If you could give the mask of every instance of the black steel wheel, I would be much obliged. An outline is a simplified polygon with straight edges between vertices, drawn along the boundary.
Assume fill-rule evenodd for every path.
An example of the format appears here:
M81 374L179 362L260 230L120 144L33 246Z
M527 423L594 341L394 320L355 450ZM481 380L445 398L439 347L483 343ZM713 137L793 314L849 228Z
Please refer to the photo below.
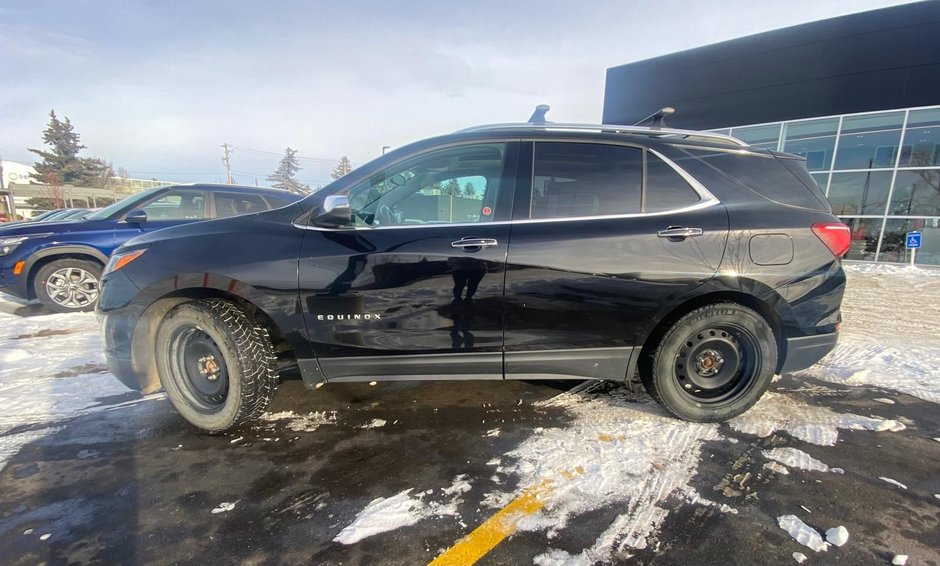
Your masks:
M193 407L208 413L216 412L222 408L227 397L229 377L227 366L219 346L205 331L193 324L184 324L176 328L170 337L169 352L170 369L177 381L183 385L182 391L187 397Z
M641 377L648 392L671 413L683 419L701 422L723 421L742 413L753 406L770 384L777 363L777 344L773 331L764 318L750 308L731 303L721 303L700 308L682 317L663 336L651 358L641 365Z
M185 419L199 428L213 432L228 430L258 417L270 402L278 383L275 354L266 330L254 323L233 303L219 299L206 299L179 304L167 313L158 328L155 342L157 369L162 383L172 404Z

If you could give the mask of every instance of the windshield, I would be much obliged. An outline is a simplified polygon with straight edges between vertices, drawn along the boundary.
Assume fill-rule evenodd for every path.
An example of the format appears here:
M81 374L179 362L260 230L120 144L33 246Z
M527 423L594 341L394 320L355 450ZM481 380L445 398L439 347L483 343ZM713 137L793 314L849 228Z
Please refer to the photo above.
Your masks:
M106 219L126 208L144 201L156 193L167 187L159 187L144 191L118 201L86 217L85 220L93 220Z

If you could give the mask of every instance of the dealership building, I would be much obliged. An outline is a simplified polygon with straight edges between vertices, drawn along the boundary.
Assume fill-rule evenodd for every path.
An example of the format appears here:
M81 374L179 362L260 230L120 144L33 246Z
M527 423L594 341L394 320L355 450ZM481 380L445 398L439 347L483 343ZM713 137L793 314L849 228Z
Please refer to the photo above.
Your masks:
M851 227L853 242L847 259L884 262L910 262L911 256L904 243L907 231L922 231L922 248L916 252L915 263L923 265L940 265L940 1L926 1L840 17L750 36L608 69L603 114L604 123L633 124L665 105L677 109L665 122L671 127L712 130L733 135L757 147L805 155L810 172L830 200L834 213Z

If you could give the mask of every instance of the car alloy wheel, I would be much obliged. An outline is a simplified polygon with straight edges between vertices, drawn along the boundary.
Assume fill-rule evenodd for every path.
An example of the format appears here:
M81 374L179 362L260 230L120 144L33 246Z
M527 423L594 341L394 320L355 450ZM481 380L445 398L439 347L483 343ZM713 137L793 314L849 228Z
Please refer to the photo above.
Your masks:
M91 307L97 301L99 290L99 281L95 275L84 269L77 267L67 267L55 271L46 279L45 290L51 301L60 306L67 309L85 309Z

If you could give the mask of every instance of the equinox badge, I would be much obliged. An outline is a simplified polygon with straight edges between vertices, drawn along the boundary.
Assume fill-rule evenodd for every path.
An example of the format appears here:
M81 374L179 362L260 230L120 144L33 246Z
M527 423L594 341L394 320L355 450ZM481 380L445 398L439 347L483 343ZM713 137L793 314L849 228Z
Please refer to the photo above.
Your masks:
M381 314L375 313L367 313L365 314L331 314L325 315L321 314L317 315L317 320L321 321L344 320L381 320Z

